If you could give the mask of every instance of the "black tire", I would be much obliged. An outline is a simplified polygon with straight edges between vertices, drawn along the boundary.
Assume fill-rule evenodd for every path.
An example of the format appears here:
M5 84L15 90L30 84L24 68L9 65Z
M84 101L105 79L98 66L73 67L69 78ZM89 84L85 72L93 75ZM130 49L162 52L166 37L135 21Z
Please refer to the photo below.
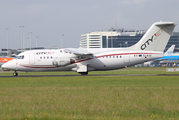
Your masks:
M88 72L81 72L81 75L88 75Z
M13 74L13 76L18 76L18 72L17 74L16 70Z

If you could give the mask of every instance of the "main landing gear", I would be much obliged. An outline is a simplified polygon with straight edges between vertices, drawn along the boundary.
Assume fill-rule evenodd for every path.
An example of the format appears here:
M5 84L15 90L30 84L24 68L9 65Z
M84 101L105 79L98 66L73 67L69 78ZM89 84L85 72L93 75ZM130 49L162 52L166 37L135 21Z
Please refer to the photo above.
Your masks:
M14 70L13 76L18 76L18 73L15 71Z
M87 72L80 72L82 76L83 75L87 75L89 73Z

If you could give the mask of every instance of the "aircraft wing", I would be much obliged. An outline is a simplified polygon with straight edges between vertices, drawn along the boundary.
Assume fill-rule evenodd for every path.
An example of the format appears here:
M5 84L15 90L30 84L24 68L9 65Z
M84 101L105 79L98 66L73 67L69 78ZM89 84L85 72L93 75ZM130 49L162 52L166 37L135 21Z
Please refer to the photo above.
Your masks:
M70 48L65 48L64 51L70 53L72 53L78 56L88 56L92 57L93 55L93 53L89 52L90 51L80 49Z

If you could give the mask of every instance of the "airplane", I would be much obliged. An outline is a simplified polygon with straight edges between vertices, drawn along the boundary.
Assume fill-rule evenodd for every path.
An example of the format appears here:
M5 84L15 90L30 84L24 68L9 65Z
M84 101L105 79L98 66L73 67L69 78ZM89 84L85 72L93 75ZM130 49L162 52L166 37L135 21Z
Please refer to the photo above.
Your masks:
M148 61L163 57L163 52L176 25L176 23L172 22L157 22L152 25L141 39L134 45L129 47L123 48L83 48L85 49L79 48L67 48L55 50L32 50L20 53L16 58L2 65L2 69L12 70L14 71L13 75L18 76L17 71L26 71L24 72L33 71L75 71L83 75L87 75L91 71L97 71L112 70L124 68L131 66Z
M169 50L168 52L169 54L164 55L163 60L158 62L160 63L158 64L163 64L174 63L175 66L177 62L178 64L179 62L179 54L175 53L172 52L172 54ZM159 60L162 58L157 59Z
M173 45L163 54L165 55L161 58L156 59L151 61L148 61L143 63L144 66L149 66L154 63L155 65L155 63L158 64L162 63L162 62L167 60L168 61L171 57L172 59L174 49L175 47L175 45Z
M0 66L1 66L5 63L13 59L15 58L7 58L5 57L1 58L0 56Z
M170 56L164 56L164 60L159 62L159 64L172 64L172 62L175 66L178 62L179 64L179 54L174 53Z

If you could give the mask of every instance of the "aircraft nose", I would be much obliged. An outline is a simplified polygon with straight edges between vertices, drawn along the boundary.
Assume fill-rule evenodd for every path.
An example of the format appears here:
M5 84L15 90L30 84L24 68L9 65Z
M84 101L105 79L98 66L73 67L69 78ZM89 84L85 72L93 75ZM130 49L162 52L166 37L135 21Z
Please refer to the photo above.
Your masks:
M13 70L15 69L16 65L14 61L12 60L8 62L3 64L1 67L2 69Z
M7 68L7 63L5 63L0 67L3 69L7 69L8 67Z

